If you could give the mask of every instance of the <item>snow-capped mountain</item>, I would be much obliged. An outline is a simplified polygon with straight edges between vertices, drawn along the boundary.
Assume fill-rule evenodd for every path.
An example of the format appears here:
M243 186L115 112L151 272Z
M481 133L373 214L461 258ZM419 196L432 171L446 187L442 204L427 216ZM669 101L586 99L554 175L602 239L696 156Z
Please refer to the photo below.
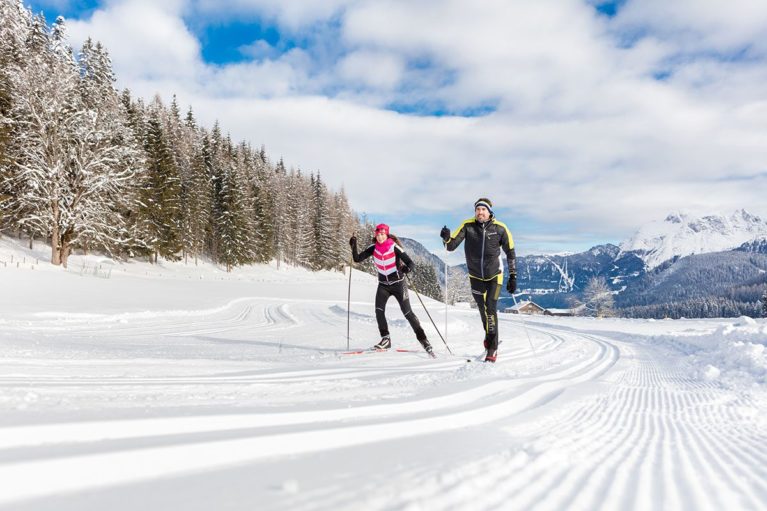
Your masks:
M683 257L689 255L731 250L753 240L767 236L767 222L741 209L728 216L722 215L713 215L697 217L682 212L669 214L663 221L652 222L642 227L630 238L620 244L621 252L634 252L645 261L649 270L676 256Z
M567 307L567 294L582 292L591 278L597 276L604 276L613 290L618 291L630 285L644 274L644 263L635 253L622 253L617 245L606 244L593 247L585 252L565 255L533 255L517 257L518 285L519 289L535 297L535 302L546 307ZM504 298L507 294L504 289L501 294Z

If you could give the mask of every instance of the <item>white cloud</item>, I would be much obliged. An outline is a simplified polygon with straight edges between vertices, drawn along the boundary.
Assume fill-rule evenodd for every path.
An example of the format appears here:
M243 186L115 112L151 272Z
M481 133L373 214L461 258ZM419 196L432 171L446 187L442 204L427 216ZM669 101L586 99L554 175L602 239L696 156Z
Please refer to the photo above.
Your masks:
M378 51L360 50L351 53L344 57L338 65L340 76L346 81L352 84L359 83L371 88L389 90L397 86L402 79L404 68L403 59L393 54Z
M205 97L262 98L286 96L303 89L308 77L309 57L299 49L295 49L274 59L264 59L260 61L208 67L205 80L198 83L199 90L205 94L202 100L206 101Z
M648 2L629 2L615 19L599 16L583 1L535 2L492 0L478 4L464 0L369 0L321 2L236 1L224 14L213 2L154 4L147 1L113 1L88 19L70 24L70 31L81 41L87 33L104 42L112 54L120 84L143 96L178 94L181 104L192 104L199 119L209 126L216 118L235 138L265 145L271 155L308 171L320 170L333 188L344 185L354 208L370 214L400 216L415 212L458 219L478 196L491 195L505 220L522 215L551 230L557 223L571 225L570 240L542 232L529 242L541 244L559 238L555 249L600 237L617 243L641 222L659 218L680 207L725 210L742 207L767 217L767 207L757 191L764 189L767 127L767 71L762 56L740 61L690 57L695 39L674 33L700 33L700 51L749 45L761 49L764 8L740 0L726 9L753 7L753 20L717 8L713 2L649 2L660 12L645 8ZM261 40L242 50L255 60L220 66L202 63L199 44L181 18L192 11L220 17L246 15L276 19L280 26L304 35L307 45L282 54ZM382 105L393 103L460 111L490 104L498 110L483 117L422 117L383 110ZM645 36L625 48L620 39L630 27L643 27ZM672 59L681 53L689 56L680 63ZM665 71L669 74L660 81L653 75ZM417 232L414 218L406 229Z
M164 79L168 77L181 81L198 78L204 69L200 59L200 43L185 25L179 14L184 4L180 1L156 2L149 0L116 0L95 11L88 20L68 20L69 33L73 44L77 49L88 36L103 43L108 50L124 84L130 84L134 78Z
M248 56L252 59L257 61L279 57L279 50L264 40L257 40L250 44L239 47L239 50L243 55Z
M647 31L650 35L675 42L677 50L689 51L714 50L725 52L735 51L748 47L764 55L767 50L767 40L763 37L767 30L767 3L761 0L731 0L724 2L717 0L675 0L670 2L665 0L632 0L620 11L616 21L616 29L638 29Z

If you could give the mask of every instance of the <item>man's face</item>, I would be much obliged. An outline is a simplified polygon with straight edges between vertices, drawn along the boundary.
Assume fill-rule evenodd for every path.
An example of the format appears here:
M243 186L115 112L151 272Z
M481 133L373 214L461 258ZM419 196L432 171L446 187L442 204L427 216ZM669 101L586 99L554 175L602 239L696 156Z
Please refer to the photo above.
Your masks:
M490 214L487 208L483 206L477 206L475 209L475 217L477 221L481 222L485 222L489 219L490 215Z

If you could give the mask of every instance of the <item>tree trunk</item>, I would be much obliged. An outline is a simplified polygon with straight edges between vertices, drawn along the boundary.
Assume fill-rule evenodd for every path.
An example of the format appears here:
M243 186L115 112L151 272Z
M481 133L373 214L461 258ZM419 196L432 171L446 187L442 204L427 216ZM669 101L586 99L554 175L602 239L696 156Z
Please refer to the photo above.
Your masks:
M59 229L58 225L54 224L52 231L51 240L51 246L52 254L51 263L57 266L61 264L60 251L60 242Z
M67 268L67 264L68 258L70 254L70 245L67 240L63 240L61 246L61 252L60 259L61 257L61 262L64 268Z
M71 228L67 228L60 236L61 240L60 247L60 260L64 268L68 268L67 267L68 258L71 252L72 248L72 243L73 233Z
M52 218L51 235L51 244L52 256L51 263L57 266L61 264L60 252L61 234L61 227L59 223L60 217L60 210L57 202L53 201L51 205L53 220Z

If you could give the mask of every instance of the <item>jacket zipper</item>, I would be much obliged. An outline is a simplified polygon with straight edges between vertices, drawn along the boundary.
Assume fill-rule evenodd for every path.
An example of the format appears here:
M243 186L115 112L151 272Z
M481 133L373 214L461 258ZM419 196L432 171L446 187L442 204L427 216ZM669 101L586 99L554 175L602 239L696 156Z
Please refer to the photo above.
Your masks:
M485 240L486 236L485 231L486 227L486 223L482 223L482 239L481 260L481 269L482 279L484 279L485 278L484 273L484 258Z

